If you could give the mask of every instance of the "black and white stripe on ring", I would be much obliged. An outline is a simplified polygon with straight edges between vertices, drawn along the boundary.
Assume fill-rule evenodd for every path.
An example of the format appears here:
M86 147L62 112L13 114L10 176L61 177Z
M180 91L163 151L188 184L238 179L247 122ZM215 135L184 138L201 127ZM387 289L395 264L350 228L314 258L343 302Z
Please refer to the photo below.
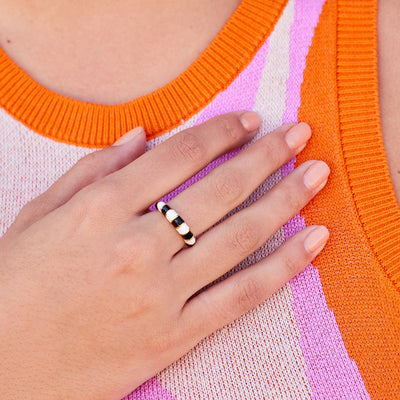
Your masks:
M156 205L157 210L161 212L171 224L175 227L176 231L180 234L184 241L188 246L192 246L196 243L196 239L190 230L188 225L184 221L177 213L177 212L169 207L165 202L159 201Z

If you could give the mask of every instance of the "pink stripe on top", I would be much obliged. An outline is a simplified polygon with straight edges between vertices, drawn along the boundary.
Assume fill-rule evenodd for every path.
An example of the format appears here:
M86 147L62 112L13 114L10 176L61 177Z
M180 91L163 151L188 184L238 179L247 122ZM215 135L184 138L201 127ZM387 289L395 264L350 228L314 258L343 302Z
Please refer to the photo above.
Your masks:
M370 398L367 392L355 362L349 357L333 313L328 309L318 271L311 264L299 275L290 281L293 295L293 306L300 335L300 344L307 366L306 373L312 388L312 398L316 400L352 399L357 400ZM300 93L307 56L314 32L325 0L308 1L304 0L295 0L295 20L291 28L290 76L287 82L287 106L284 116L284 123L297 121L300 102ZM285 224L285 238L287 239L306 227L306 221L298 214ZM295 158L282 167L282 178L294 170Z
M200 124L212 117L223 113L233 111L232 104L235 104L237 110L251 110L254 105L257 92L265 62L268 46L267 41L260 49L247 68L242 71L226 90L220 93L201 113L195 124ZM123 400L176 400L155 376L143 384ZM161 200L167 202L188 187L199 180L225 161L233 157L240 152L239 148L222 156L215 160L202 170L185 182L172 192L164 196ZM149 208L155 210L154 204Z

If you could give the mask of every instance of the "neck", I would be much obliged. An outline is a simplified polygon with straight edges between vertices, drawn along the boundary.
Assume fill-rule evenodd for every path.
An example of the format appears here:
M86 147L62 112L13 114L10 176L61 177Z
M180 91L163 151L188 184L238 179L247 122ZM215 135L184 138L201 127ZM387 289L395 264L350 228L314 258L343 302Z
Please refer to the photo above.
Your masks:
M176 77L190 65L215 37L239 4L241 0L208 0L196 1L178 0L162 2L155 0L116 0L111 2L107 0L91 1L63 0L0 0L0 45L12 59L41 84L58 93L81 100L105 104L116 104L125 102L155 90Z

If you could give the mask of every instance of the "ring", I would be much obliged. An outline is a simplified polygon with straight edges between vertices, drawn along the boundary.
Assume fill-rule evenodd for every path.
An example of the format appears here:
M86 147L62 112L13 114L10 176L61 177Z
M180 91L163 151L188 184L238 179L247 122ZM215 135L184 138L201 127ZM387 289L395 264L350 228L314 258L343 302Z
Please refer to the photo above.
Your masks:
M177 212L169 207L165 202L159 201L156 205L157 210L162 213L171 224L172 224L183 239L183 240L188 246L192 246L196 243L196 239L193 234L190 230L189 227L184 221L177 213Z

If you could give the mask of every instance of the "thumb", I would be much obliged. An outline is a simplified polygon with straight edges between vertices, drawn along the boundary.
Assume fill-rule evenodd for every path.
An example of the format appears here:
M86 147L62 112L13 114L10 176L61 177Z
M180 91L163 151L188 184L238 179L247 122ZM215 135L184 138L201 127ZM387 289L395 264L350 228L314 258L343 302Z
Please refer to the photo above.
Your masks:
M20 230L26 228L37 220L59 207L71 199L73 195L88 185L101 179L107 175L120 169L136 159L145 152L146 144L146 136L143 127L137 127L124 135L111 146L100 150L95 151L83 157L68 171L62 176L46 191L25 205L20 212L12 226L13 230Z

